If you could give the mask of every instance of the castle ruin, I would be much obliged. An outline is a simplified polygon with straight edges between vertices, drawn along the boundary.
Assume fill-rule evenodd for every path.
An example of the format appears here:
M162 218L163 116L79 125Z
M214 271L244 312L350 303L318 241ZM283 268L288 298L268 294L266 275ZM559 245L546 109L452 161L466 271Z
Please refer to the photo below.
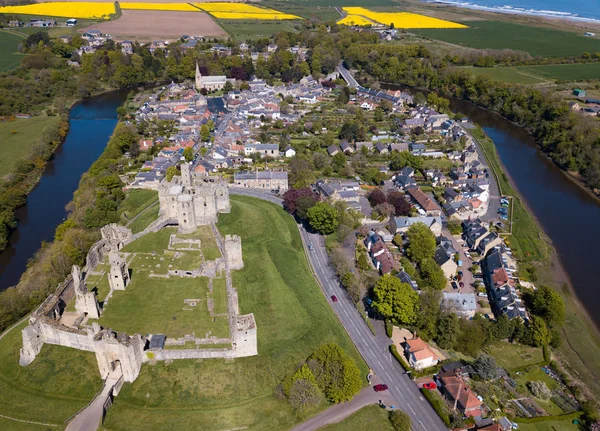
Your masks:
M179 233L192 233L200 226L215 223L219 213L230 213L229 195L227 183L220 178L208 176L201 176L191 173L191 166L185 162L181 167L181 176L174 176L171 182L163 181L160 185L158 191L159 195L160 215L168 219L172 219L176 221Z
M129 272L126 261L119 254L115 252L111 252L109 256L110 271L109 274L109 285L112 290L124 290L130 281Z

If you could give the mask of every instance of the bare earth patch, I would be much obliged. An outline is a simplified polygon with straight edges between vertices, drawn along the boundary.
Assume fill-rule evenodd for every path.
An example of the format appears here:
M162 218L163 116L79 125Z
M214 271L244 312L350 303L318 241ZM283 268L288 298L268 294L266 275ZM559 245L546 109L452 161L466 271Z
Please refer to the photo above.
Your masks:
M148 39L175 40L183 35L198 36L224 36L228 34L206 13L199 12L159 11L132 10L123 10L120 18L116 20L94 24L78 31L82 33L92 29L100 31L105 34L111 34L115 40L132 39L141 40Z

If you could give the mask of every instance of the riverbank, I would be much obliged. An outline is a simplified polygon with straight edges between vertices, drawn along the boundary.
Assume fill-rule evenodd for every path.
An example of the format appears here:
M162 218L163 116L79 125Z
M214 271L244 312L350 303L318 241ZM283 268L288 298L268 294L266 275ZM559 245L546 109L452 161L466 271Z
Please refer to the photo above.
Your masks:
M526 202L521 199L517 184L508 173L499 156L493 141L486 136L483 130L479 129L484 139L477 139L484 149L488 163L496 168L500 168L500 181L505 183L500 188L515 197L514 201L516 205L522 205L523 210L529 215L528 219L516 216L513 222L513 233L517 241L521 232L525 231L530 235L537 236L543 240L548 254L546 258L538 261L530 261L536 268L536 284L549 286L561 294L565 303L566 319L562 329L563 339L562 346L552 352L559 355L559 361L566 369L569 374L581 382L589 390L588 397L592 394L600 394L600 332L588 312L575 293L572 282L548 236ZM519 259L529 260L526 256L520 255ZM520 213L515 207L515 215ZM515 246L511 243L513 250Z

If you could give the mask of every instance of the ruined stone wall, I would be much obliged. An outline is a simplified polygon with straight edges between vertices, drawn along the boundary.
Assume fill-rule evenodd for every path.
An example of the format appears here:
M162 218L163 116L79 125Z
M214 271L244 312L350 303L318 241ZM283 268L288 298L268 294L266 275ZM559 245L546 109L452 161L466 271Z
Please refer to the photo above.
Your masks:
M236 357L235 352L231 349L174 349L172 350L166 349L159 350L150 352L146 352L145 358L145 362L152 360L160 361L182 359L197 359L224 358L231 359Z
M242 256L242 245L241 238L236 235L226 235L225 240L225 250L229 266L231 270L238 270L244 267Z

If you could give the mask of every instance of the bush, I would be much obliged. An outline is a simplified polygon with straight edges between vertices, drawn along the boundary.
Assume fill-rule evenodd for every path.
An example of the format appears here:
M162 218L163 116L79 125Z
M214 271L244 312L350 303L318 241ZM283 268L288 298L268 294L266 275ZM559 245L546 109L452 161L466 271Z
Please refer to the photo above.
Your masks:
M452 427L451 426L451 420L444 402L431 391L423 388L420 389L420 390L425 399L426 399L433 408L437 414L448 428Z
M385 329L387 337L391 339L393 334L393 324L388 320L390 319L386 319L385 322Z
M394 410L390 412L389 417L390 422L395 431L411 431L411 419L409 415L400 410Z
M551 390L547 386L545 382L541 381L532 381L527 383L528 388L534 397L538 398L542 400L547 400L551 398L552 394Z

